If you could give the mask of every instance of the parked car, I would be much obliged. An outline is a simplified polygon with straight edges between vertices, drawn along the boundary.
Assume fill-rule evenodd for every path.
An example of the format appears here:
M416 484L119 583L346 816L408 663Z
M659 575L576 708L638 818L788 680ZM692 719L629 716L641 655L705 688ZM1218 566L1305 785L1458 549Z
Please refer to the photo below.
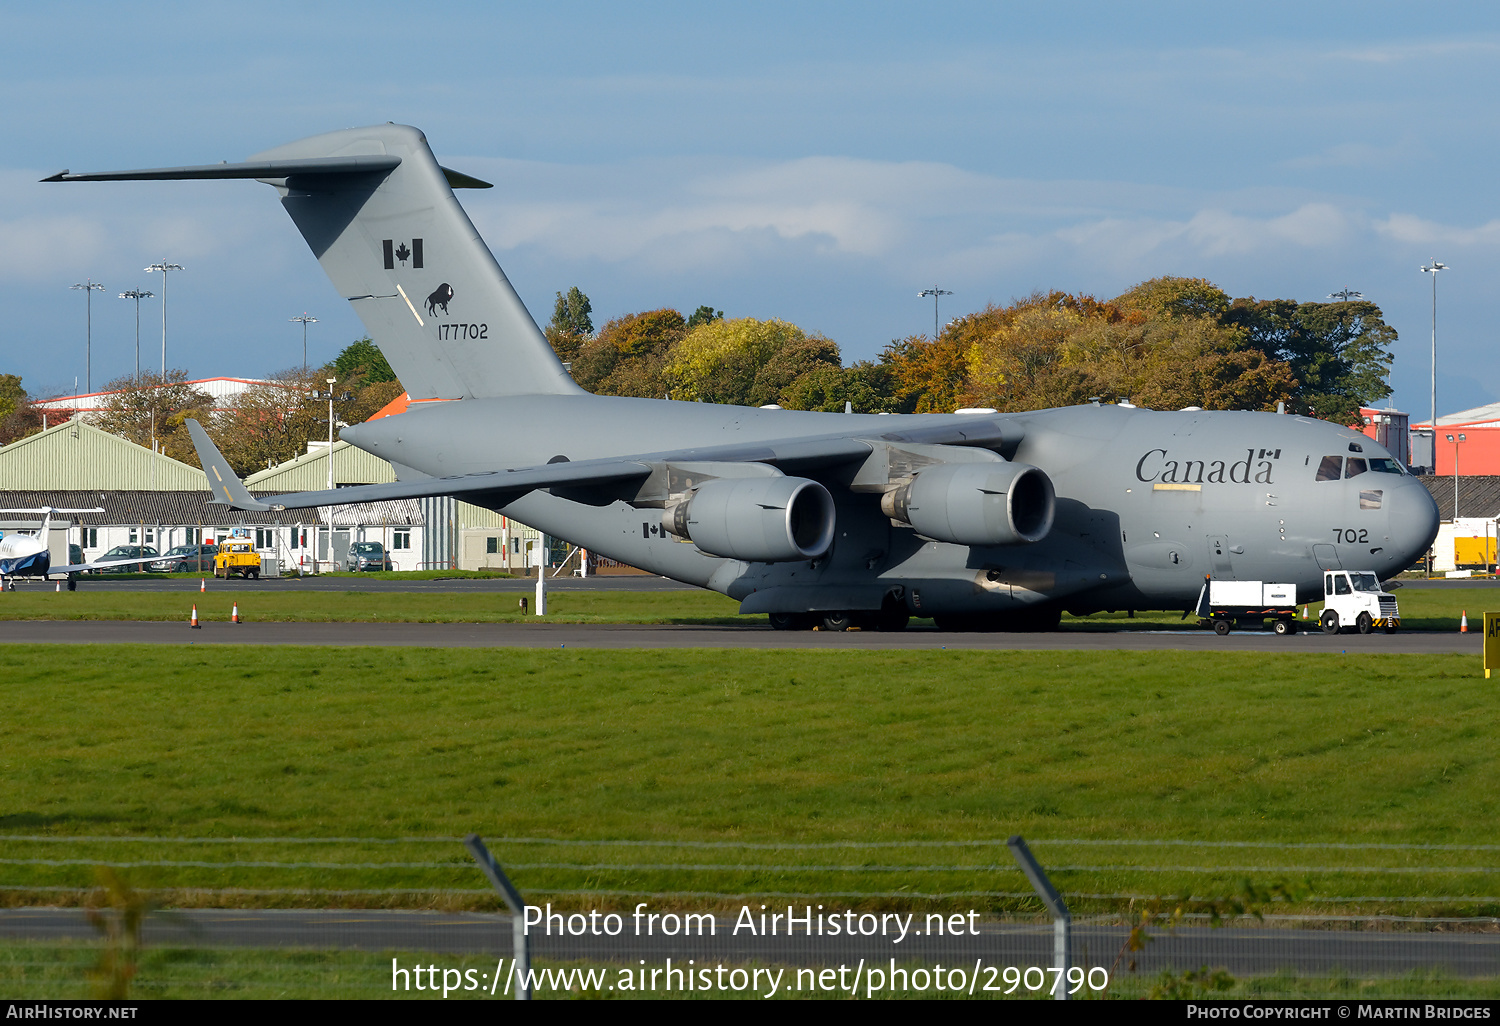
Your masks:
M152 546L130 545L119 545L109 550L100 557L98 562L107 562L112 560L159 556L158 550ZM95 570L96 573L131 572L136 572L144 568L146 564L131 565L127 564L113 567L103 567Z
M213 571L215 557L218 551L218 546L210 543L178 545L169 550L162 559L149 564L150 570L160 572L194 572L205 573Z
M345 565L347 571L394 570L395 566L381 542L358 542L351 546Z

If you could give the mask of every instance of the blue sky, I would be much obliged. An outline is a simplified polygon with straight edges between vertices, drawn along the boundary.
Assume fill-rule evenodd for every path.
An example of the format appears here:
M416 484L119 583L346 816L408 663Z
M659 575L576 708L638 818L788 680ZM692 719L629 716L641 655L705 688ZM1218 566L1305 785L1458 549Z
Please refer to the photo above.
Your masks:
M38 5L7 8L0 45L0 301L0 366L38 393L68 390L83 376L84 296L67 288L89 276L108 287L94 298L94 385L132 369L135 313L119 290L160 287L142 268L163 258L187 266L170 281L168 362L198 375L260 375L301 362L300 312L311 311L310 358L326 360L363 329L323 276L268 188L251 182L40 185L45 173L231 160L308 134L391 119L422 127L443 162L497 184L459 196L536 317L549 317L553 292L578 284L592 297L596 323L630 310L709 303L733 316L781 317L838 340L848 361L875 355L890 339L931 330L932 307L915 293L934 284L953 290L946 317L1049 287L1109 296L1162 273L1209 277L1232 295L1316 300L1347 286L1377 302L1401 335L1393 378L1399 407L1427 415L1431 283L1417 268L1434 257L1452 266L1439 281L1439 413L1500 400L1491 282L1500 270L1497 176L1500 16L1483 4L1440 5L1388 4L687 4L344 4ZM159 361L159 308L142 303L142 363Z

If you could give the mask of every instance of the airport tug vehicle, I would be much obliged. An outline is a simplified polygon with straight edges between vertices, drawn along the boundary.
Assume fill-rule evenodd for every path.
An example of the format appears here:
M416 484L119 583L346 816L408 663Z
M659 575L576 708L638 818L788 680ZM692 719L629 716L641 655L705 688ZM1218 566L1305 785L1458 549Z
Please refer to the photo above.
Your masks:
M1200 594L1197 612L1201 626L1210 626L1220 635L1227 634L1233 627L1272 620L1272 630L1281 635L1293 634L1298 630L1296 586L1292 584L1276 584L1257 581L1220 581L1207 579ZM1352 628L1362 635L1381 627L1386 633L1395 633L1399 626L1399 612L1396 598L1384 591L1375 571L1325 571L1324 578L1324 607L1318 618L1319 627L1327 634L1336 634Z
M1323 610L1319 617L1319 625L1326 634L1335 634L1352 627L1362 634L1371 633L1374 628L1381 628L1388 634L1394 634L1399 628L1399 610L1396 598L1383 589L1376 573L1372 571L1339 571L1325 571L1324 578L1325 594Z

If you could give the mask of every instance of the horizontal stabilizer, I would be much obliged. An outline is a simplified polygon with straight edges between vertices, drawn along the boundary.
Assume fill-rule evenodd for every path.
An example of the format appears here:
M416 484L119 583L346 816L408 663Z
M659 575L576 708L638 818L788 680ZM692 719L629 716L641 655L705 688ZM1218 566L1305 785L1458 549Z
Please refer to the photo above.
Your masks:
M245 510L267 511L271 507L253 498L198 422L190 418L185 421L214 497L214 502Z
M401 163L401 157L394 155L354 155L347 156L255 161L107 172L72 173L66 170L40 180L44 182L86 181L133 181L243 179L279 179L297 175L320 174L352 174L391 171Z

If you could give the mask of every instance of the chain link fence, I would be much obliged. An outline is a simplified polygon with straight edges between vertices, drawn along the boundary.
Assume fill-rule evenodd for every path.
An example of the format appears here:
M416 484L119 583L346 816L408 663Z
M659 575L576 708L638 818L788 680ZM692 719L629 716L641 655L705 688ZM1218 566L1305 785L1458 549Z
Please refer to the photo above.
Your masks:
M179 838L0 836L0 998L75 998L124 990L134 996L505 998L528 986L538 998L593 992L654 997L1049 997L1059 983L1077 1000L1116 997L1500 997L1500 897L1493 896L1498 846L1472 846L1044 839L1030 843L1073 914L1068 969L1057 966L1052 923L1002 840L793 843L626 841L509 837L486 842L527 907L528 962L516 959L512 916L460 838Z

